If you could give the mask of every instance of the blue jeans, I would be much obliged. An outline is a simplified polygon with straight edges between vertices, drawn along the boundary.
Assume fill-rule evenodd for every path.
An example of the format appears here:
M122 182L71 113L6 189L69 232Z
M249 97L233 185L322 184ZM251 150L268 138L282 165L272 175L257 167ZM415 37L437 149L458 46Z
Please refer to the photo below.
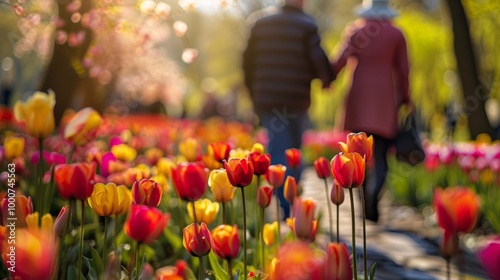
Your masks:
M310 126L310 120L307 112L293 113L288 113L285 106L282 110L276 108L269 112L260 114L261 123L267 131L269 140L268 147L268 152L271 156L271 164L281 164L286 166L285 151L286 149L295 148L300 149L302 144L302 135ZM278 190L278 194L281 208L283 209L284 219L290 216L290 205L285 199L283 193L284 189L282 185ZM302 163L297 169L293 170L287 167L285 178L289 175L295 177L297 184L300 180L302 169Z

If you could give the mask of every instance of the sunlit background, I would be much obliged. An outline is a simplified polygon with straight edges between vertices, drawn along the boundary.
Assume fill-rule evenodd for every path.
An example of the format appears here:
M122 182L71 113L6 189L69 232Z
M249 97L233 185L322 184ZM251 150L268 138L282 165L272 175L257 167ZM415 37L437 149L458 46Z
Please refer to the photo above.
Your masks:
M17 99L25 99L35 90L53 88L57 95L56 118L61 118L67 108L79 109L90 105L104 113L128 114L142 112L163 113L174 117L205 118L216 114L230 120L256 122L246 88L242 85L241 56L252 21L262 11L268 12L280 5L280 0L143 0L70 0L57 2L49 0L2 0L0 7L0 50L1 66L0 77L3 103L11 106ZM457 140L469 137L467 130L468 106L474 106L464 101L453 46L452 21L446 1L432 0L407 1L392 1L393 7L400 13L395 22L404 32L407 38L411 65L411 91L422 128L438 139L454 136ZM500 36L497 31L500 26L500 3L495 0L463 0L475 51L480 83L487 94L477 97L486 103L486 110L491 126L498 127L500 117L498 112L500 92ZM323 40L322 44L331 58L335 55L342 30L347 23L355 19L354 9L361 1L345 0L307 0L305 9L317 20ZM317 128L334 127L350 77L343 74L325 91L313 82L313 102L310 113Z

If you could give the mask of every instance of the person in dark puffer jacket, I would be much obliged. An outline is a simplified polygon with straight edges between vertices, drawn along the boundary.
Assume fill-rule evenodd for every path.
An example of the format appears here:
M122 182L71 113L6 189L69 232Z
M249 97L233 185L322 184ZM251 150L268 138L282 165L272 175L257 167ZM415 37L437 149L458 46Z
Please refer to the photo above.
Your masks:
M311 102L310 93L311 80L320 79L324 88L328 87L334 78L328 58L321 46L321 40L315 20L303 11L304 0L285 0L285 4L277 13L258 19L252 27L246 48L243 53L243 67L245 82L253 102L255 112L259 117L261 125L267 130L269 139L268 150L271 156L271 164L285 164L284 150L291 148L301 149L303 132L310 126L308 111ZM284 212L283 218L289 217L289 206L283 195L283 188L279 188L280 202ZM288 168L287 175L293 175L299 183L301 169L295 170Z

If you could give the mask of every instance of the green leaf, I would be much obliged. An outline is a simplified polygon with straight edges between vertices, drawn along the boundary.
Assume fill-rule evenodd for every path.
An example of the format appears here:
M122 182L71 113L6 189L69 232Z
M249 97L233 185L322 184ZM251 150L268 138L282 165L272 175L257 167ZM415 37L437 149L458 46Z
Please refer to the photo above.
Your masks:
M370 280L371 280L375 279L375 275L377 264L375 263L371 266L369 276Z
M91 262L87 257L83 256L83 261L85 266L87 266L89 270L88 275L91 280L99 280L98 275L95 270L93 263L91 263Z
M75 266L71 265L70 264L67 275L67 280L72 280L85 279L85 278L81 273Z
M91 246L89 244L89 249L90 251L97 275L101 276L104 272L104 269L101 257L100 257L98 252Z
M210 264L216 276L220 279L229 279L229 276L226 270L224 270L218 261L218 258L212 250L208 255Z

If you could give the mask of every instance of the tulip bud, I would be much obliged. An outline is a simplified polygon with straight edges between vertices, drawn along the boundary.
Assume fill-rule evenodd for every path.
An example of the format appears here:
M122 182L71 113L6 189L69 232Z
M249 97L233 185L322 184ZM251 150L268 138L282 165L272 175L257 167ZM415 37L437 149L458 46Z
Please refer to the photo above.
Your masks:
M338 184L336 180L334 180L333 183L330 199L332 203L336 205L340 205L344 202L345 196L343 188Z
M205 223L197 224L193 223L185 227L183 231L183 244L186 250L193 256L201 257L207 254L211 251L211 245L212 241L210 231Z
M284 186L284 196L286 200L292 204L293 204L294 199L298 196L298 190L296 180L293 176L287 176Z
M266 174L270 165L270 161L271 159L269 154L261 154L257 152L253 152L251 153L250 154L250 159L252 162L254 166L254 174L257 175L262 175Z
M152 180L148 179L143 179L139 181L135 181L132 187L132 199L135 204L141 204L156 207L160 204L162 196L162 187L156 182Z
M243 159L237 158L230 158L228 162L224 162L224 167L226 170L229 180L233 186L238 187L246 187L252 182L254 173L254 168L251 161L248 157Z
M236 258L239 252L240 246L238 231L237 225L232 226L228 225L221 225L212 230L212 249L215 254L219 257L223 259L232 259Z
M64 130L64 138L76 145L80 146L86 144L90 141L96 139L97 129L101 126L103 121L101 117L98 112L91 108L88 107L81 110L75 114L66 126Z
M300 150L295 148L290 148L292 149L286 149L285 152L285 157L288 168L289 167L293 169L295 169L299 167L301 163L301 152Z
M269 186L259 186L257 192L257 203L260 207L265 208L267 208L270 204L272 196L273 190L273 188Z
M57 217L54 222L53 227L54 234L60 237L64 235L66 232L66 226L68 222L70 212L69 209L69 205L65 205L67 206L62 207Z
M278 221L276 221L270 224L265 224L263 228L263 239L266 246L270 246L273 245L276 239L278 227Z
M270 165L266 174L265 175L266 180L275 188L277 188L283 185L285 179L285 175L287 167L280 164L276 164L278 165Z
M328 160L324 157L320 157L314 161L314 166L316 173L318 177L324 179L329 177L330 175L330 171L329 164Z

